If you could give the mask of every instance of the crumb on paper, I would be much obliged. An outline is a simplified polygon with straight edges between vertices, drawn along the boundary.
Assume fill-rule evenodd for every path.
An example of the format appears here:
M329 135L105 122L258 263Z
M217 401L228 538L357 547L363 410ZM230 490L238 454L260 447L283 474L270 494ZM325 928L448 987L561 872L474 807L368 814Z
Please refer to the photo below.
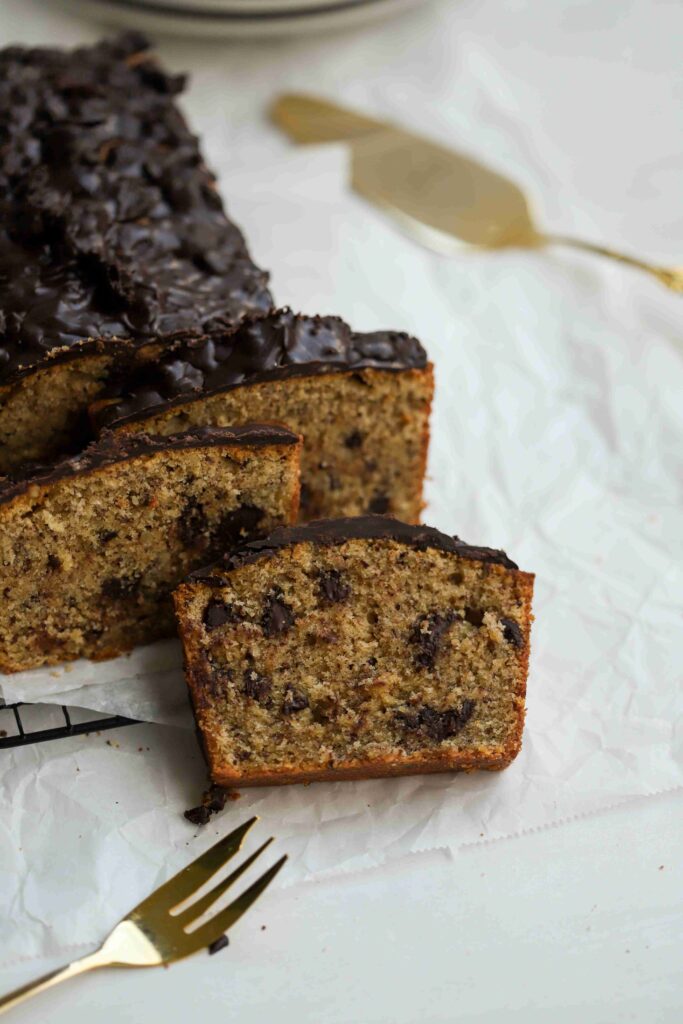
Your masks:
M202 795L201 803L197 806L184 811L184 816L192 825L203 826L209 822L213 814L219 813L223 810L228 799L233 800L238 799L241 794L232 795L234 791L219 786L213 783Z
M227 935L223 934L221 936L208 946L208 951L210 955L213 955L225 948L229 945L229 940Z

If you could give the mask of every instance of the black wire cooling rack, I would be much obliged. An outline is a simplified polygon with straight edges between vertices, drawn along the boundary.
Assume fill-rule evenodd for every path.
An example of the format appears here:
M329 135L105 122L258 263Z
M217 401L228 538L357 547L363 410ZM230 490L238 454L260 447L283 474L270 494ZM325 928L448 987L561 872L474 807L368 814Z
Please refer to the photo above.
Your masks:
M6 703L0 699L0 749L10 748L118 728L139 723L135 720L120 716L93 717L93 713L56 705L47 706L22 703ZM37 728L30 723L30 710L39 707L52 713L61 714L60 724ZM73 716L81 718L85 714L85 719L76 721Z

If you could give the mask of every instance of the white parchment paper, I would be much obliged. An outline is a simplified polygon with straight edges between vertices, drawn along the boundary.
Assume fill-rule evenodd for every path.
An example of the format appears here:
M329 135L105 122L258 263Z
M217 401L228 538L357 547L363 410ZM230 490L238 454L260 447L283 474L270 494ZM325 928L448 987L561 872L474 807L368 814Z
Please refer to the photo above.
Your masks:
M275 296L303 310L341 313L361 330L392 325L422 337L438 370L426 520L471 542L504 547L520 566L537 574L527 726L522 754L507 772L247 791L200 835L181 816L202 792L204 771L186 701L177 642L164 643L108 663L26 673L0 680L4 699L41 700L139 717L166 727L145 726L1 753L0 886L0 962L95 943L123 912L217 836L255 811L291 857L278 885L361 868L408 852L502 837L683 784L683 701L680 675L683 580L680 457L683 381L680 336L680 300L643 276L598 261L559 253L466 254L450 260L422 251L345 189L346 155L339 147L300 151L247 137L233 161L213 133L208 143L232 211L248 232L257 261L272 268ZM509 170L523 175L529 150L518 124L508 139ZM504 119L498 108L480 140L493 146Z

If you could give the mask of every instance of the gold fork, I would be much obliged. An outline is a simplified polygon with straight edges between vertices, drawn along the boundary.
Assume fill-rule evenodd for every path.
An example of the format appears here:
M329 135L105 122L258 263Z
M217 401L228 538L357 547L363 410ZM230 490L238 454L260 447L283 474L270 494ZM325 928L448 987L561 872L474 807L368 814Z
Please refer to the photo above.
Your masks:
M20 1003L29 997L62 981L99 967L151 967L169 964L184 958L217 941L259 897L285 863L286 855L282 857L231 903L206 922L188 931L250 866L272 841L272 836L228 876L186 908L182 906L239 851L246 835L257 820L254 816L221 840L154 892L117 925L96 952L52 972L0 998L0 1013Z

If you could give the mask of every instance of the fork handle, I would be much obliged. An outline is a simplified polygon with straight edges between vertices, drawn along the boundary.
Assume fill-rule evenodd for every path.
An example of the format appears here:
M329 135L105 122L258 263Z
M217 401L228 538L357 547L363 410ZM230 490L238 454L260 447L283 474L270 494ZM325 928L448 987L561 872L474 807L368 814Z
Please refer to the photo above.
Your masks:
M541 241L547 244L557 244L570 246L604 256L647 272L653 275L662 283L675 292L683 292L683 268L666 268L648 262L631 255L622 253L607 247L570 236L550 235L541 235Z
M101 957L100 951L73 962L62 968L56 969L0 998L0 1014L24 1001L30 997L60 982L107 964L107 960Z

